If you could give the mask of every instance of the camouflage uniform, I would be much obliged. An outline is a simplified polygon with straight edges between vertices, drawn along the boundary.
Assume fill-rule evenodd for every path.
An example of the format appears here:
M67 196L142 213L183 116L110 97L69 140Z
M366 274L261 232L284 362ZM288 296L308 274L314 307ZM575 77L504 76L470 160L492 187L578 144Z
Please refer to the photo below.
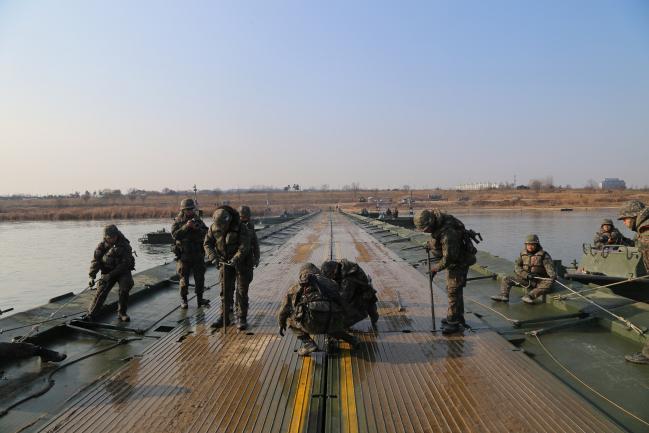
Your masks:
M431 210L424 210L415 215L414 222L417 229L430 233L431 237L427 244L433 258L436 262L431 269L432 274L447 269L447 283L448 305L447 316L443 330L447 333L455 332L460 329L459 324L464 324L464 315L463 289L466 284L466 280L469 267L475 263L477 251L471 240L469 233L462 222L453 216L437 209Z
M254 223L250 220L251 212L249 206L242 206L238 209L242 225L246 227L250 238L250 259L242 262L246 265L237 270L237 287L235 303L239 309L239 329L247 329L247 313L249 301L249 295L248 297L249 288L254 276L254 268L259 265L260 255L260 251L259 242L254 227Z
M608 245L621 245L632 246L634 242L630 239L625 237L619 230L614 227L612 220L608 219L604 219L601 224L600 229L595 235L593 241L593 246L598 249L601 249ZM604 226L610 226L610 230L608 231L604 229Z
M524 248L516 260L514 269L515 275L506 276L501 282L501 291L499 296L492 296L493 300L508 302L511 288L516 284L529 290L528 296L523 297L523 301L527 303L533 303L535 299L550 292L557 275L553 261L550 255L542 249L537 235L529 235L526 240L526 245L532 244L537 246L535 252L529 252ZM540 280L533 277L546 278L548 280Z
M240 320L247 317L248 307L247 289L249 282L243 281L243 277L240 271L252 268L252 256L250 252L250 235L246 225L242 224L238 212L229 206L220 206L213 214L214 223L210 227L204 241L204 247L209 261L220 267L221 298L225 305L232 306L235 288L238 279L239 290L237 294L237 311ZM222 326L225 319L222 312L221 316L213 326L218 327ZM246 288L246 293L241 292L242 287Z
M324 276L333 280L337 283L340 288L342 297L348 308L345 322L347 328L369 316L374 326L379 318L377 306L378 298L369 278L364 271L357 263L344 259L339 262L333 261L326 261L322 264L321 269Z
M644 203L634 200L625 204L620 213L618 220L632 219L632 223L629 228L637 233L635 244L642 256L645 269L649 272L649 208L645 207ZM641 352L626 356L625 359L628 361L641 364L649 364L649 341L648 339Z
M346 341L353 346L357 343L356 339L345 331L345 316L347 308L340 294L337 284L332 280L321 275L317 267L309 262L301 267L297 283L290 287L278 314L278 320L281 336L287 327L297 334L297 338L303 343L298 353L303 356L318 349L311 335L316 334L324 334L328 336Z
M87 315L88 319L93 320L101 309L110 291L115 284L119 285L118 301L118 315L120 320L128 321L127 311L128 295L134 283L131 272L134 268L135 262L130 243L118 229L115 225L107 225L104 230L104 240L100 242L95 250L89 273L90 278L94 281L97 273L101 271L101 277L97 284L97 292ZM106 238L116 236L118 240L113 244L108 243Z
M171 231L173 237L175 241L175 251L177 259L177 272L180 278L180 294L182 301L181 307L187 308L187 299L190 274L194 275L195 290L197 301L199 307L209 303L203 298L205 275L206 270L205 261L205 254L203 246L203 242L207 233L208 229L199 216L195 214L190 216L187 211L196 209L192 199L187 199L182 202L183 210L181 210L174 221Z
M12 343L0 342L0 363L7 362L29 358L35 356L39 356L44 361L59 362L64 360L67 356L64 354L29 343L21 342Z

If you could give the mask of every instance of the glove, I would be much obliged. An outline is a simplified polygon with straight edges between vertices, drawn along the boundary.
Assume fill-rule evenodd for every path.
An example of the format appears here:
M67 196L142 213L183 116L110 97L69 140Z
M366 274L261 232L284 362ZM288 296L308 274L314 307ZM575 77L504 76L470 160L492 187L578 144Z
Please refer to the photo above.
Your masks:
M234 256L230 261L229 264L237 270L239 270L239 263L240 261L238 256Z
M218 259L213 259L211 262L214 266L218 268L220 264Z
M431 266L430 271L430 278L433 279L434 279L437 273L438 273L438 269L434 266Z
M190 229L194 229L195 227L193 220L189 220L188 222L187 220L186 226Z
M254 266L256 269L259 265L260 261L259 257L255 257L257 258L254 258Z
M285 334L286 328L286 324L281 324L279 330L279 335L283 337Z
M95 283L95 279L92 277L90 277L88 285L88 287L94 287Z

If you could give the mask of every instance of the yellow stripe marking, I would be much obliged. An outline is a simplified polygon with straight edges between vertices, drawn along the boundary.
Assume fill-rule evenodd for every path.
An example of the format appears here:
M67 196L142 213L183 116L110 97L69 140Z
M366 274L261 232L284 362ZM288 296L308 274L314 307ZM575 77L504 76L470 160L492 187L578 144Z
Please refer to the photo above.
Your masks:
M349 343L340 343L341 355L341 395L342 431L350 433L358 433L358 419L353 378L351 357Z
M289 432L292 433L300 433L304 431L309 403L311 399L313 368L313 359L309 356L305 356L303 360L299 375L299 380L296 393Z

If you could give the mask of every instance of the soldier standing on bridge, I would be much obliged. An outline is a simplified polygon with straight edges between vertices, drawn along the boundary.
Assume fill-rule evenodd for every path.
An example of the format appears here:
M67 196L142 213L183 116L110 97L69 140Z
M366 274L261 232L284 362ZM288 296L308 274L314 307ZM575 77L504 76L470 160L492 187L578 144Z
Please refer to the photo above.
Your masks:
M345 259L338 261L325 261L321 266L322 275L336 282L340 288L341 293L343 300L347 303L348 309L344 326L349 327L369 316L373 327L377 324L379 317L377 306L377 296L369 278L362 268L356 263Z
M595 235L593 241L593 246L598 249L601 249L608 245L623 245L632 246L633 242L631 239L627 238L616 228L615 228L611 219L604 219L601 224L600 229Z
M504 277L501 282L501 291L499 295L490 296L492 300L503 302L508 302L511 289L515 284L530 290L528 294L522 297L522 301L529 304L536 304L535 300L551 291L553 283L557 276L553 260L549 254L541 246L537 234L530 234L525 241L525 247L515 262L515 275Z
M238 276L242 270L250 269L253 265L253 257L251 253L249 230L241 220L238 212L230 206L220 206L213 214L213 223L210 227L204 241L204 247L208 260L220 268L221 295L222 307L221 316L212 326L216 328L224 327L225 323L230 324L230 307L233 303L233 297ZM245 294L237 292L237 311L239 315L238 329L242 330L247 328L247 284Z
M177 272L180 278L179 283L182 309L188 309L187 299L190 274L194 275L194 288L198 307L209 306L209 300L203 298L205 275L206 269L203 242L208 229L196 211L195 201L189 197L181 201L181 209L172 226L171 232L175 242L174 252L176 256L177 266Z
M635 244L642 256L645 269L649 271L649 208L645 207L644 203L637 200L633 200L625 204L625 205L620 211L618 220L622 220L625 226L637 233ZM625 356L626 360L633 363L644 364L649 364L649 338L640 352Z
M310 335L325 334L327 342L326 346L330 347L331 339L340 339L349 343L353 348L358 344L358 340L353 336L345 332L345 317L347 308L340 294L337 284L332 280L321 275L320 271L313 263L306 263L300 267L298 282L290 287L278 315L279 332L283 337L288 325L303 345L298 350L298 355L305 356L317 350L318 346Z
M259 242L254 228L254 224L251 220L251 209L247 206L240 206L239 211L241 222L248 230L250 241L250 253L252 260L244 260L246 266L239 269L237 273L237 286L235 303L237 306L237 314L239 318L239 329L243 330L247 329L247 317L249 301L248 293L250 285L253 279L254 269L259 265L260 257L260 251Z
M442 334L451 334L463 331L465 322L464 315L463 289L465 285L469 267L476 262L476 249L472 242L472 238L477 233L466 229L463 223L458 219L437 209L418 212L414 217L414 223L417 229L430 234L431 238L426 245L437 262L430 268L430 278L442 270L447 270L447 285L448 303L447 318L442 320Z
M114 224L104 227L104 239L98 245L94 252L89 274L90 279L89 286L94 286L97 273L101 271L101 277L97 284L97 292L89 311L85 316L84 320L95 320L113 286L117 283L119 287L118 302L118 319L123 322L130 321L127 311L129 293L134 284L131 271L135 269L135 262L130 243Z

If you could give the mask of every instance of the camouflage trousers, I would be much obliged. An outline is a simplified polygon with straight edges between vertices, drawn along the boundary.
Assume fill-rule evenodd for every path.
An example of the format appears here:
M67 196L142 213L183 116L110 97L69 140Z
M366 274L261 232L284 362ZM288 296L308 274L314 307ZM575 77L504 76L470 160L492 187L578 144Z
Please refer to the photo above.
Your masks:
M103 274L97 283L97 292L88 313L90 317L95 317L101 309L111 289L117 284L119 288L118 297L118 314L126 314L128 303L128 299L129 293L133 286L134 282L130 271L122 273L120 276L111 277L110 274Z
M291 317L287 321L288 327L292 332L296 334L297 339L304 343L310 341L314 342L313 337L303 328L299 322L295 320ZM337 331L335 332L327 333L326 336L351 343L355 342L354 341L354 337L348 333L343 331Z
M204 293L204 287L206 267L203 259L195 261L186 261L178 260L176 266L178 275L180 276L179 282L181 298L186 299L188 294L189 280L191 274L193 274L195 286L194 291L198 297Z
M468 266L458 266L453 269L447 269L447 294L448 298L447 321L450 323L464 323L464 309L463 290L466 284L466 280L468 271Z
M510 275L502 279L500 288L502 296L509 297L511 289L514 285L520 286L529 290L528 295L531 299L535 299L550 292L551 292L553 282L544 280L535 280L529 281L517 275Z
M238 318L247 318L249 301L248 292L250 283L253 277L253 272L252 268L238 271L230 266L222 266L220 271L221 285L221 298L227 305L230 310L234 304ZM236 290L236 303L234 296Z

